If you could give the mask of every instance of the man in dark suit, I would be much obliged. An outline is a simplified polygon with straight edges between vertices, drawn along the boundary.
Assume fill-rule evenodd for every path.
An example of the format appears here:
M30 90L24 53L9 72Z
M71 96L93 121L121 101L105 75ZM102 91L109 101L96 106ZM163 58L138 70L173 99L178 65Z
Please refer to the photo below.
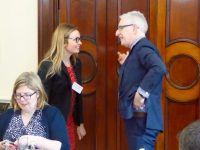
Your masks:
M147 22L143 14L138 11L133 11L120 16L119 28L116 32L116 36L120 39L122 45L131 49L128 55L117 52L119 56L118 60L122 65L120 71L119 99L119 112L124 121L126 137L127 137L129 149L132 150L138 150L142 148L146 150L154 150L155 146L155 142L158 134L163 131L163 118L161 104L161 98L163 78L166 72L166 68L163 62L161 55L159 51L154 44L149 41L145 36L148 26Z

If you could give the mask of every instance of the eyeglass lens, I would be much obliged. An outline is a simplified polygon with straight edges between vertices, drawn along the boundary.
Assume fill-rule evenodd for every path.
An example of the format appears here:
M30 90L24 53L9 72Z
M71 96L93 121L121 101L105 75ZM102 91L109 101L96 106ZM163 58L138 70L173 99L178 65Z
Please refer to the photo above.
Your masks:
M64 38L67 39L72 39L73 40L77 43L82 39L78 37L75 38Z
M33 95L37 92L34 92L34 93L30 95L26 95L14 94L14 98L17 100L20 100L22 96L25 100L30 100L32 95Z
M132 26L134 24L132 24L128 25L118 26L118 28L119 30L125 28L123 27Z

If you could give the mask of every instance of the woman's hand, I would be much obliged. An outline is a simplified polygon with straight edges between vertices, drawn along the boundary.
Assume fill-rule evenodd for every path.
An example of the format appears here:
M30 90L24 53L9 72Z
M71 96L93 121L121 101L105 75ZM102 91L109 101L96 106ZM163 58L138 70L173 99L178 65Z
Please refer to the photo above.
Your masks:
M5 149L5 145L2 145L7 141L9 140L3 140L5 141L1 141L0 144L0 150L4 150Z
M84 124L79 124L81 125L77 127L77 133L80 141L86 134L86 131L84 127Z
M22 145L30 145L31 140L32 141L35 141L35 136L29 135L24 135L22 136L13 143L18 146L19 144Z
M31 142L35 142L35 147L37 147L39 149L60 149L61 147L61 142L59 141L47 139L43 137L31 135L25 135L21 136L18 140L16 140L14 144L16 145L20 144L21 145L31 145Z

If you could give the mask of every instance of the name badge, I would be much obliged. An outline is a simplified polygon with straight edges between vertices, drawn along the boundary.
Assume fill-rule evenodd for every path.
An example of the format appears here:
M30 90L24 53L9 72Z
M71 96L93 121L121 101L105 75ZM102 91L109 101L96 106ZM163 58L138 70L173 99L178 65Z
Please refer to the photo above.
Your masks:
M72 86L72 89L78 93L80 94L82 92L83 88L83 87L78 84L75 82L74 82Z

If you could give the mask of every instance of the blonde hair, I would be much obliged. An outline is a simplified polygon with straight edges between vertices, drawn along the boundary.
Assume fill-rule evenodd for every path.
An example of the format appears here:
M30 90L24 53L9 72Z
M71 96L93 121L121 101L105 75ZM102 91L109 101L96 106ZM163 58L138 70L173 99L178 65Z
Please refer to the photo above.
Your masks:
M61 66L64 54L64 44L69 42L68 41L69 35L74 31L78 29L74 26L70 24L67 24L63 23L58 25L52 37L52 39L51 46L49 50L46 54L44 58L40 63L38 69L39 69L43 61L50 61L52 62L52 66L49 69L47 73L46 78L48 77L52 77L55 73L60 73L61 71ZM76 59L78 56L78 54L73 54L72 56L75 63L76 63Z
M39 109L43 109L44 107L44 105L48 105L47 103L48 99L43 86L40 79L38 75L32 72L25 72L21 74L16 80L14 84L14 86L12 96L11 103L14 109L14 111L19 110L20 110L20 108L17 103L14 97L14 93L15 94L17 89L23 86L26 86L32 90L37 91L38 96L39 94L37 105L37 109L36 107L37 111Z

